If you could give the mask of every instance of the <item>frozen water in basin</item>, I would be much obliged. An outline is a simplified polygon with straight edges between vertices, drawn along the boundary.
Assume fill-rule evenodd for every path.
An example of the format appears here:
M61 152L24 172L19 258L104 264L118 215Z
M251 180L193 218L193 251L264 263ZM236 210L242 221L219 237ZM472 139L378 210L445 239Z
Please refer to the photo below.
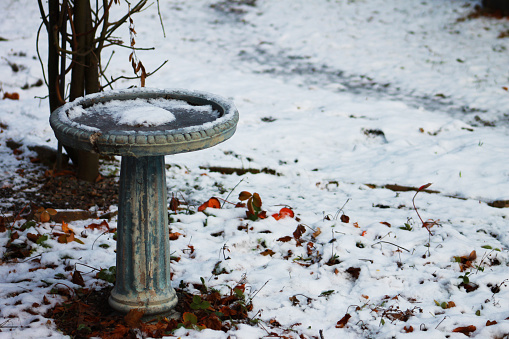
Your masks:
M98 103L88 107L79 106L75 106L66 111L67 118L77 127L82 129L93 130L104 132L109 132L114 130L133 131L150 131L173 130L198 126L213 122L219 118L221 114L210 105L192 105L185 101L160 98L155 99L113 100L103 103Z

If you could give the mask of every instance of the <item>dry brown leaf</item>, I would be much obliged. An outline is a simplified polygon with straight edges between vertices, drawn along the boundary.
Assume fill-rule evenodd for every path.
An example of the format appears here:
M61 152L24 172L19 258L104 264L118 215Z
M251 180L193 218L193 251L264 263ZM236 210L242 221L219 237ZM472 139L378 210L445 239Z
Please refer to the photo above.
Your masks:
M317 229L312 235L313 238L316 238L322 233L320 227L317 227Z
M351 317L352 316L348 313L346 313L344 317L340 320L337 323L335 327L338 328L344 328L346 325L348 321Z

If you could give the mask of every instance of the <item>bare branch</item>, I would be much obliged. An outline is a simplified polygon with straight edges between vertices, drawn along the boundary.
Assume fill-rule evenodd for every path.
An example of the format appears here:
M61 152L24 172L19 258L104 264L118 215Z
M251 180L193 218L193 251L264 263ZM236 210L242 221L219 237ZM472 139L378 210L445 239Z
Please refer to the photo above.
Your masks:
M111 83L112 84L117 81L122 79L127 80L131 80L140 79L140 76L127 77L125 76L120 76L116 78L114 78L112 77L111 81L106 80L108 79L103 75L107 82L108 81L107 84L102 87L107 87L107 86L111 87ZM153 71L146 74L146 77L150 76L154 74L164 66L168 61L169 60L166 60L157 68Z

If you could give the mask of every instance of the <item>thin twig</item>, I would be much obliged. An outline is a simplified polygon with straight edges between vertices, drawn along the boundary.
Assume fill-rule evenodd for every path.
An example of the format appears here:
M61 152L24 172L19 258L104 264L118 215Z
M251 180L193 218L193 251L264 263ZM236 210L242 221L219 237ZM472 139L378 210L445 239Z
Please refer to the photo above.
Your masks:
M159 0L157 0L157 6L158 14L160 21L163 33L163 37L166 38L165 30L162 18L160 9L160 5Z
M245 178L242 178L234 187L229 193L226 198L225 198L222 206L220 207L223 208L224 206L224 205L233 191L236 189Z
M404 250L408 252L410 252L409 250L405 248L391 242L385 241L380 241L370 246L372 247L376 245L381 243L385 243L390 244Z

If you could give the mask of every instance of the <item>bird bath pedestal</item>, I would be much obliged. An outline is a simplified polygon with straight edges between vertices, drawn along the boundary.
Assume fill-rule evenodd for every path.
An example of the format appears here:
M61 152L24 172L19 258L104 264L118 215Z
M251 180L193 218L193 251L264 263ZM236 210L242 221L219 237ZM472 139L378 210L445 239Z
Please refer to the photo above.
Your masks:
M92 94L78 99L59 108L51 114L50 123L58 140L64 145L101 154L122 156L120 177L117 237L116 270L116 283L108 301L115 310L126 313L133 309L142 310L146 316L168 313L177 304L177 297L170 280L170 258L166 178L164 159L165 155L189 152L211 147L229 138L234 134L238 120L238 112L232 103L220 97L208 93L180 90L160 90L143 88Z

